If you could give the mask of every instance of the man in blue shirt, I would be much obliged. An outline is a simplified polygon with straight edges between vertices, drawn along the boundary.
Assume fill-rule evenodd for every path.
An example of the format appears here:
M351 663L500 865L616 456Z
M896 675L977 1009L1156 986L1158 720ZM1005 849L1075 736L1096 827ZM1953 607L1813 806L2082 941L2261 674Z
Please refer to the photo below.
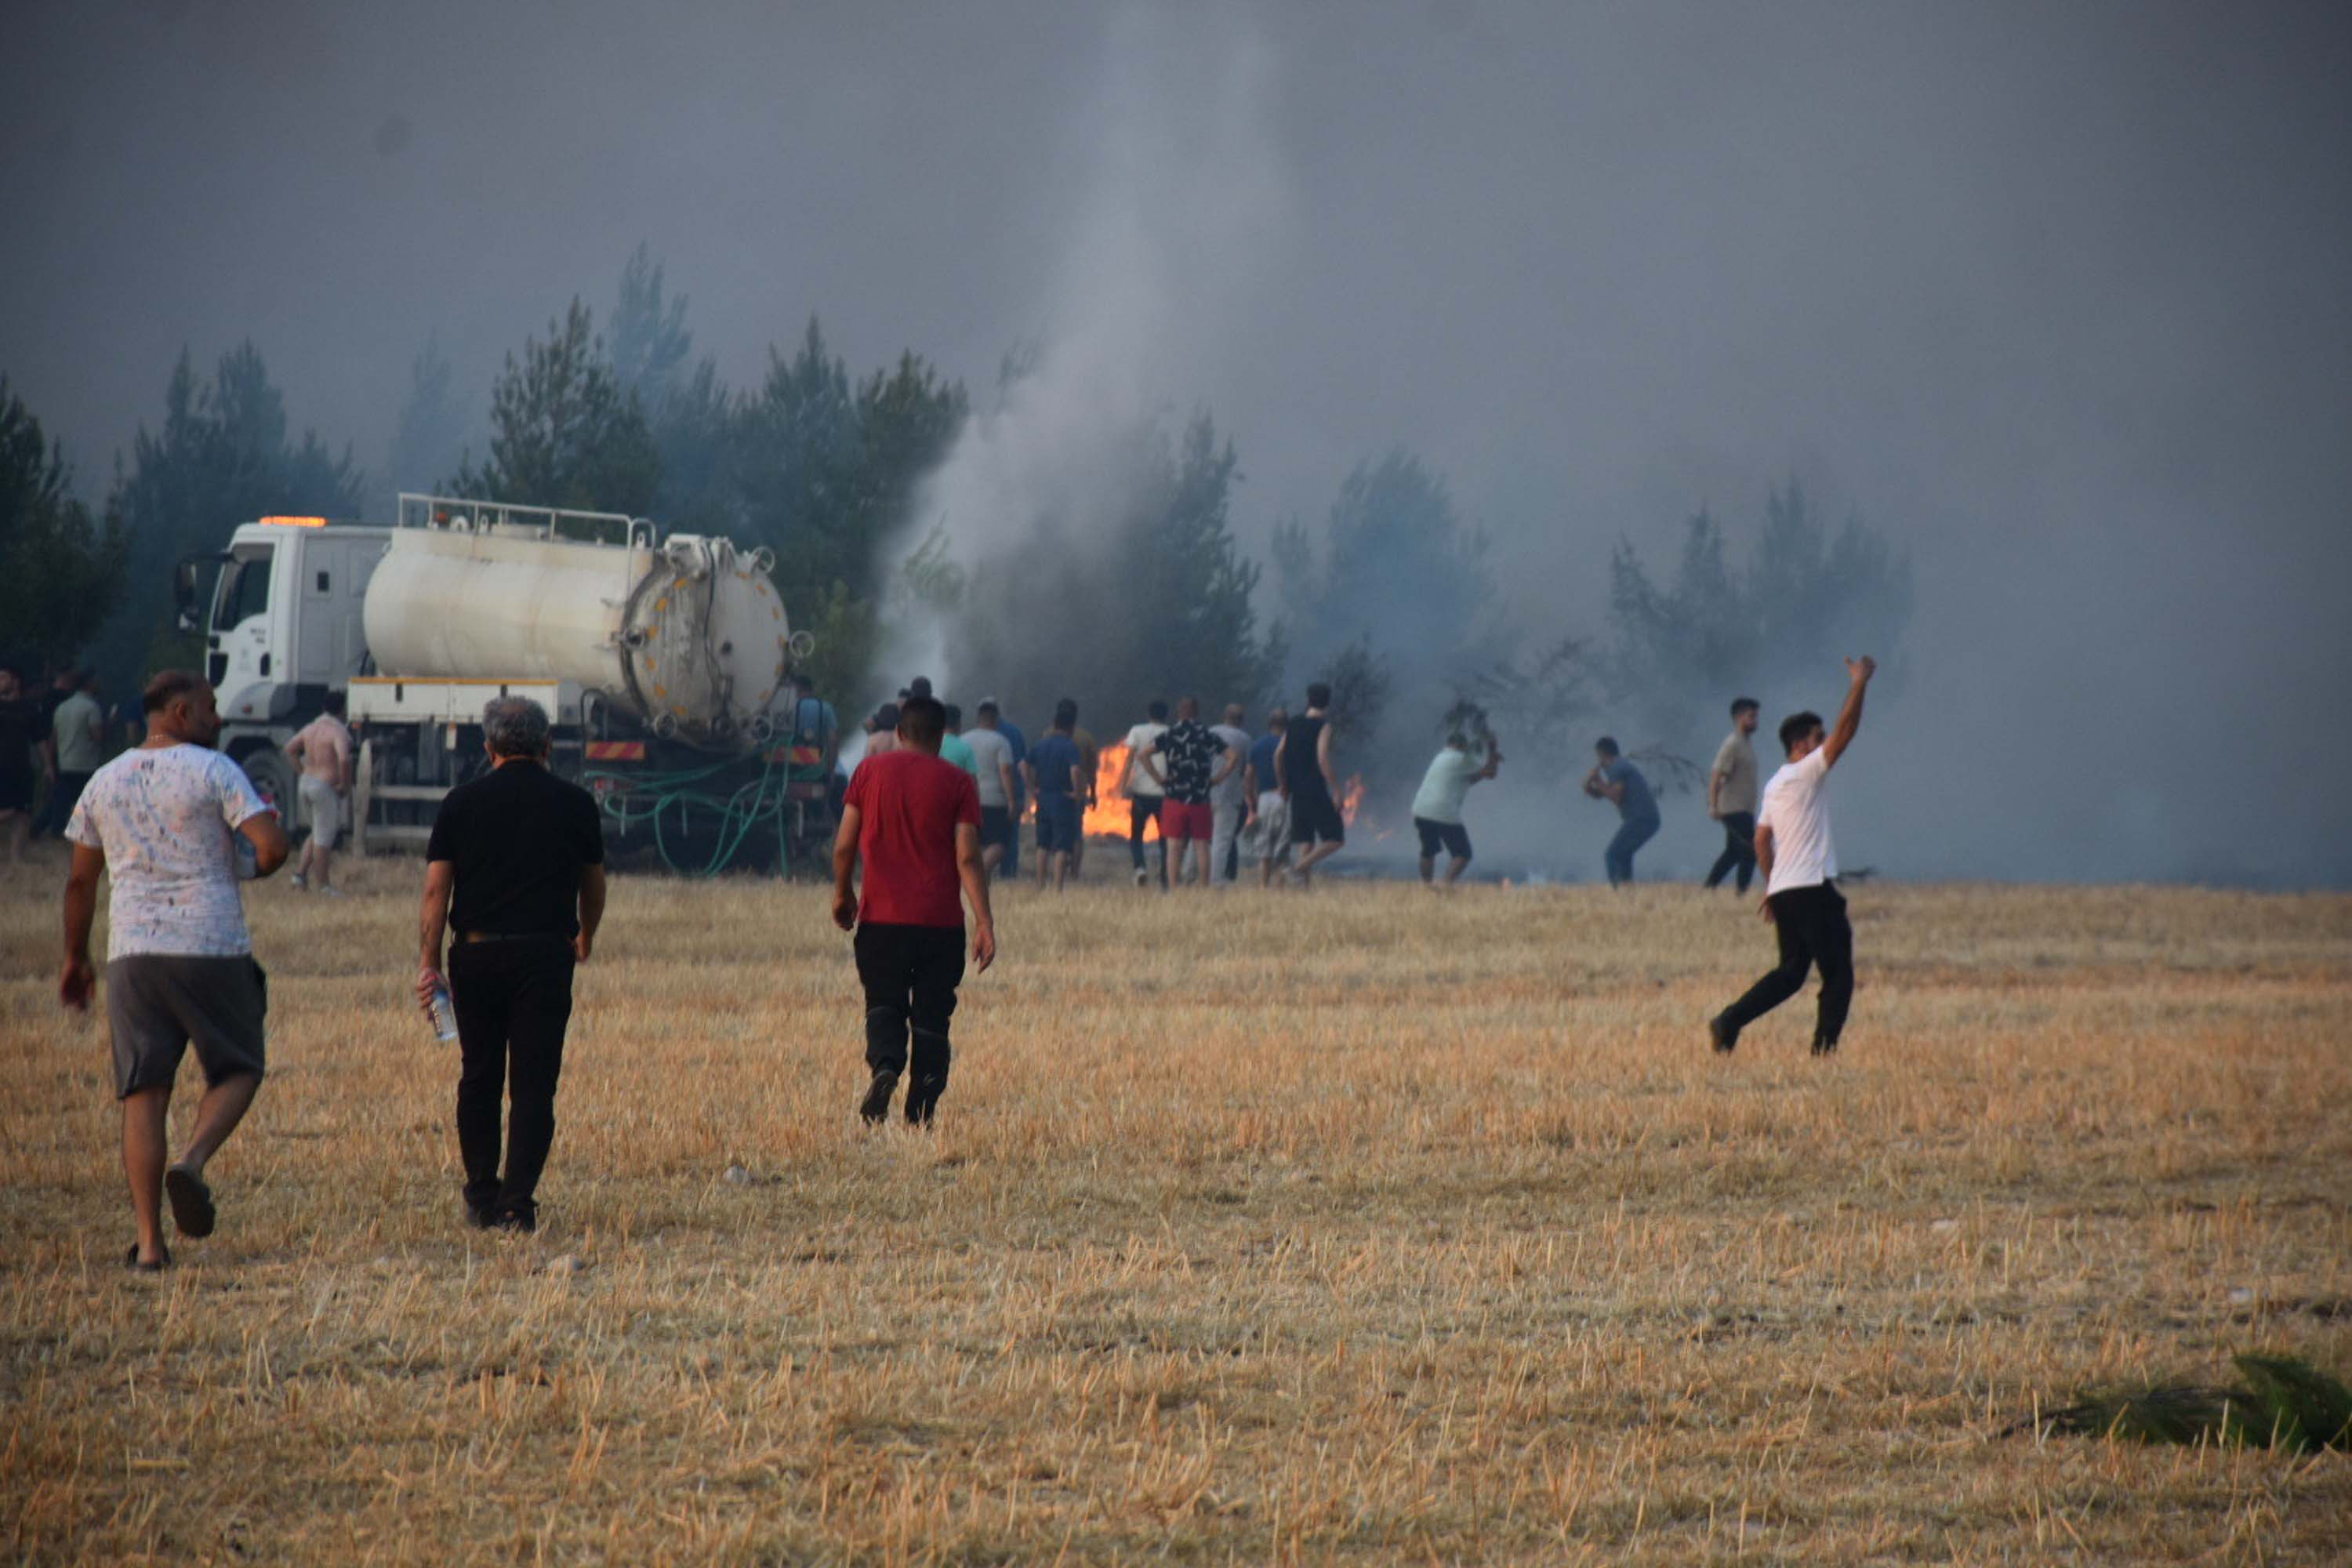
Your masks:
M1029 752L1019 773L1036 799L1037 879L1041 892L1050 883L1057 893L1064 888L1082 831L1081 798L1087 775L1085 759L1074 738L1077 710L1075 700L1065 697L1055 707L1053 730Z
M1597 764L1582 784L1587 796L1608 799L1618 806L1622 824L1604 852L1604 861L1610 884L1618 888L1633 881L1633 853L1659 831L1662 820L1654 796L1643 774L1622 755L1616 740L1604 735L1596 742Z

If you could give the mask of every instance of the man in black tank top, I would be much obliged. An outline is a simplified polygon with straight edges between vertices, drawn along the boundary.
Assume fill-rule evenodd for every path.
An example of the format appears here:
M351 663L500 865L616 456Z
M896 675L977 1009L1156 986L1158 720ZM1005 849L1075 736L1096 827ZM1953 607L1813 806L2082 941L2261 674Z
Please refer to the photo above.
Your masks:
M1294 868L1302 886L1311 885L1312 868L1337 853L1345 842L1345 823L1338 803L1338 787L1330 756L1331 736L1328 710L1331 693L1327 682L1309 685L1305 714L1291 719L1276 751L1276 768L1289 809L1291 842L1300 852Z

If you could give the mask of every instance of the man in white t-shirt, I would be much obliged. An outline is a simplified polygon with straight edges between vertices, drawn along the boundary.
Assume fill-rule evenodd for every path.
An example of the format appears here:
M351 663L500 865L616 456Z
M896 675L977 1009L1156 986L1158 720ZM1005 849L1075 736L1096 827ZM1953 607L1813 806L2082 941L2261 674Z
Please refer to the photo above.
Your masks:
M1825 733L1820 715L1803 710L1782 721L1779 734L1790 759L1766 785L1758 816L1756 845L1759 870L1767 880L1763 913L1778 933L1780 964L1708 1024L1711 1041L1717 1053L1731 1052L1742 1028L1801 991L1809 969L1818 965L1822 978L1818 1017L1811 1049L1817 1058L1835 1051L1853 993L1852 936L1843 900L1833 884L1838 868L1822 793L1827 775L1856 734L1874 659L1847 659L1850 686L1834 728Z
M981 838L984 867L992 874L1003 859L1018 826L1012 815L1016 791L1013 748L1000 728L1001 712L992 699L978 705L976 727L964 731L962 737L972 755L982 813Z
M1155 753L1160 737L1168 731L1168 705L1164 700L1153 700L1147 706L1148 720L1132 727L1124 740L1128 753L1126 777L1122 783L1130 805L1130 850L1136 885L1143 886L1152 879L1152 872L1148 868L1144 847L1147 829L1155 827L1164 802L1165 789L1143 765L1143 759ZM1157 879L1164 889L1168 879L1165 839L1160 843Z
M1420 844L1420 873L1424 885L1434 886L1435 861L1441 848L1451 856L1444 883L1451 887L1467 868L1474 854L1463 818L1463 805L1470 787L1496 776L1501 760L1498 745L1475 746L1466 734L1453 732L1431 763L1412 805L1412 816Z
M286 859L289 843L276 816L235 762L213 749L221 728L213 689L193 672L166 670L145 689L147 739L94 773L66 829L74 851L64 902L64 957L59 999L75 1011L88 1008L96 982L89 949L100 873L110 874L107 1004L116 1088L123 1108L122 1153L139 1234L124 1263L142 1271L160 1270L171 1261L161 1233L160 1207L167 1194L179 1232L198 1238L213 1232L216 1213L203 1169L250 1107L265 1069L266 979L253 956L237 887L241 852L249 846L253 876L268 876ZM193 1137L167 1172L167 1106L182 1056L192 1043L207 1080Z

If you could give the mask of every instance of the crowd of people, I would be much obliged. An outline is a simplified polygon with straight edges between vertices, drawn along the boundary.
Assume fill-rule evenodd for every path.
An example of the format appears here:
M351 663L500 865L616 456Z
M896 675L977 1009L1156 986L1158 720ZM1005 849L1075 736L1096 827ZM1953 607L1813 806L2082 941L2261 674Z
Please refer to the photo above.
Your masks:
M1345 846L1347 826L1333 755L1328 685L1315 683L1298 717L1278 705L1267 715L1263 735L1250 733L1242 704L1227 704L1218 723L1206 723L1199 698L1151 701L1122 738L1123 769L1110 784L1128 805L1124 826L1135 885L1165 889L1240 881L1247 861L1256 862L1260 882L1311 885L1315 868ZM939 755L972 776L980 801L979 836L983 867L992 875L1020 876L1023 823L1031 821L1034 879L1040 887L1059 889L1084 868L1086 814L1100 805L1102 745L1080 722L1075 699L1057 701L1050 729L1034 745L993 698L983 698L967 726L959 704L941 701L946 727ZM866 720L856 765L839 764L835 812L866 762L904 747L900 731L908 701L936 699L929 680L919 677ZM800 704L795 738L830 769L842 754L830 706L810 699ZM1441 812L1458 828L1459 795Z
M86 1010L99 990L90 948L101 874L111 878L105 996L136 1237L123 1261L141 1272L168 1267L163 1206L183 1237L209 1236L218 1217L205 1167L251 1107L266 1069L267 975L254 956L238 882L275 873L291 853L278 811L216 746L221 728L213 689L194 672L165 671L143 691L141 743L79 776L64 832L73 851L63 902L62 1003ZM867 1084L857 1110L869 1124L887 1120L903 1079L908 1122L932 1125L950 1078L950 1023L967 969L985 972L998 957L991 879L1014 865L1025 798L1035 800L1035 874L1042 887L1065 887L1081 852L1098 754L1066 698L1034 747L985 699L969 727L924 684L877 713L863 759L845 780L834 849L832 916L851 942L864 1001ZM603 823L592 795L551 772L550 716L527 699L501 697L481 717L489 767L441 801L425 855L415 993L429 1017L446 1008L460 1050L456 1122L468 1223L517 1233L538 1227L537 1187L550 1155L575 968L592 955L605 907ZM1277 709L1254 739L1231 708L1219 726L1203 725L1197 699L1158 704L1128 733L1134 870L1149 883L1144 828L1157 822L1169 885L1208 884L1255 827L1264 880L1286 871L1302 883L1346 843L1327 686L1315 685L1297 716ZM1856 737L1874 661L1848 660L1849 689L1833 726L1801 710L1779 727L1788 761L1759 792L1750 743L1759 707L1743 697L1708 782L1709 812L1725 825L1727 845L1707 882L1761 872L1780 962L1706 1026L1714 1050L1728 1055L1745 1028L1822 973L1812 1053L1836 1051L1853 991L1852 941L1824 802L1825 778ZM1454 731L1432 760L1412 804L1424 882L1458 880L1473 857L1462 808L1471 788L1497 775L1503 758L1493 736ZM1607 737L1584 789L1616 805L1622 822L1608 853L1612 883L1631 879L1633 853L1658 830L1655 795ZM296 738L310 813L331 846L337 807L350 783L349 733L331 711ZM168 1107L182 1058L193 1047L206 1083L192 1134L174 1161L167 1152ZM325 847L300 862L316 888L328 887ZM0 700L22 705L12 679Z
M1312 884L1315 868L1345 847L1349 819L1334 757L1329 687L1314 683L1298 715L1277 704L1253 736L1242 704L1226 705L1220 723L1205 723L1198 698L1148 701L1144 718L1124 731L1116 779L1101 776L1102 746L1079 722L1075 700L1057 702L1051 729L1034 748L993 697L982 700L969 727L958 704L943 701L947 731L939 754L973 777L980 794L982 864L992 876L1020 874L1024 821L1034 821L1034 877L1040 888L1060 889L1084 867L1086 814L1097 809L1106 781L1125 805L1123 829L1135 885L1165 889L1240 882L1253 862L1261 886ZM1470 788L1497 777L1504 754L1482 719L1450 731L1428 763L1410 806L1423 884L1442 888L1459 882L1475 858L1464 810ZM1752 742L1761 705L1745 695L1731 703L1731 726L1706 774L1706 815L1723 829L1724 845L1702 884L1711 889L1728 880L1744 895L1758 869L1755 841L1761 778ZM1581 792L1615 806L1620 824L1602 851L1603 872L1612 888L1633 884L1636 854L1663 829L1658 793L1613 737L1602 735ZM906 700L933 696L931 682L919 676L865 721L864 757L892 752ZM841 753L830 705L803 700L805 749L831 769ZM835 805L855 771L844 763L838 773Z

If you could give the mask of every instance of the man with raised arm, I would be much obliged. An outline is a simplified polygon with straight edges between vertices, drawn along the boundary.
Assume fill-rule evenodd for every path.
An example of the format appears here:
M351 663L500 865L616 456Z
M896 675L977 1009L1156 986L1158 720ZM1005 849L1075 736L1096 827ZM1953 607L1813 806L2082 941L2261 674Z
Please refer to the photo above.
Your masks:
M451 789L442 801L429 838L420 923L419 1004L428 1012L443 977L444 936L449 936L446 973L458 1033L461 1063L456 1112L467 1218L474 1226L527 1235L537 1228L536 1190L551 1148L556 1095L578 964L590 959L606 901L602 821L593 795L549 771L551 726L546 710L529 699L504 696L486 704L481 725L492 771ZM504 1166L500 1163L501 1095L508 1101Z
M289 846L277 816L236 763L214 749L221 726L212 687L192 672L170 669L151 680L142 699L148 734L141 746L96 769L66 826L73 857L64 899L64 963L58 992L66 1006L86 1010L96 981L89 950L100 872L111 873L107 997L115 1085L123 1110L122 1154L138 1230L125 1265L150 1273L169 1266L159 1212L167 1194L179 1233L199 1238L214 1232L217 1213L204 1169L249 1109L265 1070L266 979L253 954L237 887L244 853L250 851L250 876L268 876L285 861ZM181 1058L193 1044L206 1082L192 1137L167 1171L167 1110Z
M1759 869L1767 880L1762 916L1777 928L1780 964L1708 1024L1712 1046L1720 1054L1734 1050L1740 1030L1801 990L1809 968L1818 966L1822 981L1811 1054L1822 1058L1836 1050L1853 993L1852 935L1844 901L1833 884L1838 869L1822 790L1828 773L1853 740L1861 720L1866 689L1877 668L1873 658L1846 660L1850 684L1835 725L1825 733L1820 715L1803 710L1783 721L1779 735L1789 758L1765 787L1755 834Z
M951 1056L949 1030L965 966L961 889L974 915L971 961L983 973L994 960L996 946L980 836L981 808L973 777L938 755L945 727L945 710L931 697L909 697L900 707L897 747L863 763L851 782L834 851L835 924L855 934L854 952L866 998L866 1059L872 1077L858 1112L869 1124L884 1121L912 1047L912 1073L904 1107L909 1125L929 1126L948 1080ZM862 892L853 884L861 860L865 872Z

